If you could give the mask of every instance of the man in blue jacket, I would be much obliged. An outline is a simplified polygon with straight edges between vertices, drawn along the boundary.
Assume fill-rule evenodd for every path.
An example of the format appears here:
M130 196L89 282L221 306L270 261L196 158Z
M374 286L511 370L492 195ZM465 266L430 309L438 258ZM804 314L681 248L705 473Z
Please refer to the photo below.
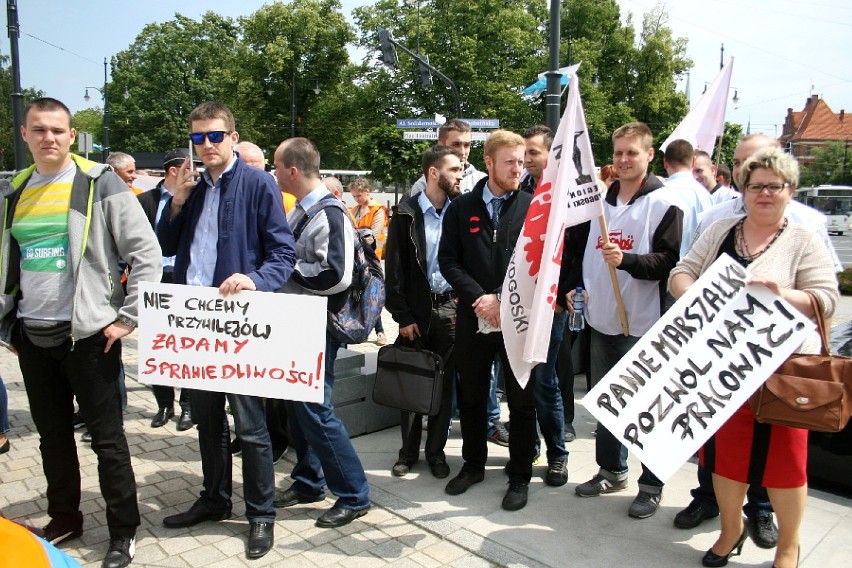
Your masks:
M234 294L242 290L275 291L286 282L295 267L295 253L293 237L285 217L281 195L271 176L244 163L232 149L239 139L232 112L221 102L205 102L190 112L191 138L197 154L207 168L196 184L189 159L179 168L176 186L158 225L158 234L164 257L175 255L174 283L198 286L217 286L222 295ZM219 521L231 517L232 458L229 448L229 430L225 410L226 397L234 415L237 434L241 441L246 515L250 523L247 558L263 557L272 548L275 511L273 506L274 478L271 443L265 420L265 402L261 397L194 390L190 399L194 418L198 425L203 474L203 489L199 498L186 512L166 517L162 523L169 528L189 527L206 520Z

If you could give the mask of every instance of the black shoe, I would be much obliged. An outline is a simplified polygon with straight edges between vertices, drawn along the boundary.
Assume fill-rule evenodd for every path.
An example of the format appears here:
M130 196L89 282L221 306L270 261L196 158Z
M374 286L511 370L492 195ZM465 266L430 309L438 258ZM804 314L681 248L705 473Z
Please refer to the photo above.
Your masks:
M565 460L557 460L548 464L548 470L545 477L545 483L549 486L557 487L565 485L568 480L568 475Z
M300 493L290 488L280 492L276 492L273 504L274 507L279 508L292 506L298 504L312 503L322 501L326 498L323 492L317 495L309 495Z
M174 415L174 411L172 407L163 407L165 408L160 408L153 418L151 422L151 428L158 428L164 426Z
M288 451L288 447L284 447L283 449L278 449L272 448L272 455L273 465L279 464L278 463Z
M410 471L411 463L406 460L398 460L393 466L391 472L393 476L399 477L403 477L407 475Z
M481 482L484 480L484 471L474 471L463 467L459 474L448 483L445 489L445 492L450 495L458 495L467 491L473 484Z
M707 510L699 501L693 500L686 508L677 513L674 519L674 527L681 529L692 529L698 526L704 521L719 516L718 510L714 513Z
M772 512L771 514L749 517L747 518L746 525L750 537L757 546L764 549L770 549L777 546L778 536L778 529L774 522L774 518Z
M65 541L80 537L82 534L82 519L74 520L59 518L54 518L43 528L41 537L46 541L55 546Z
M231 511L220 512L210 511L198 500L192 505L188 511L163 518L163 525L169 528L178 528L189 527L205 521L222 521L231 518Z
M355 510L338 505L336 505L319 517L315 522L315 526L323 528L334 528L346 525L354 520L367 514L369 507L363 509Z
M179 418L177 426L177 431L185 431L191 429L193 425L191 414L191 411L188 409L183 409Z
M92 437L91 433L87 430L81 436L81 441L87 443L91 443L92 441Z
M576 438L576 432L572 424L569 423L564 425L564 442L568 443L573 442Z
M432 474L435 478L442 479L448 477L450 473L450 469L448 465L445 461L438 459L434 459L429 464L430 470Z
M519 510L526 506L528 494L528 483L510 481L508 489L502 501L502 509L509 511L514 511Z
M241 456L242 452L240 440L239 438L235 438L230 444L230 450L233 457Z
M250 522L250 529L247 552L246 554L247 558L252 559L260 558L267 554L271 549L273 545L274 535L274 522Z
M84 418L83 418L82 414L79 410L74 413L73 418L73 428L76 430L80 429L84 427L86 423Z
M10 440L7 438L5 443L1 446L0 447L0 454L4 454L9 452L10 450Z
M722 567L727 565L730 557L740 555L747 536L747 531L744 526L741 536L727 555L721 556L714 553L711 547L705 554L702 560L702 565L706 567Z
M120 536L111 537L108 551L102 563L102 568L124 568L130 564L135 554L135 537Z

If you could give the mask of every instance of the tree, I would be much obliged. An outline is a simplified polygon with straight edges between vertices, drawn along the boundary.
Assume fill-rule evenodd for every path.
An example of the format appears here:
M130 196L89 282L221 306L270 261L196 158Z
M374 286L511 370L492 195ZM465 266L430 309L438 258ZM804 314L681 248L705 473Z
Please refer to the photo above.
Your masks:
M0 171L15 170L15 140L20 134L14 131L11 103L12 83L12 72L9 66L9 57L0 53L0 102L0 139ZM31 100L44 96L42 91L32 88L23 88L22 93L25 105Z
M823 146L815 148L811 154L811 159L806 161L800 161L801 167L799 187L824 184L843 185L852 185L852 156L849 147L849 140L830 142Z
M103 142L103 112L101 108L96 107L78 111L72 115L72 124L78 133L83 132L90 132L93 136L93 143L101 145Z

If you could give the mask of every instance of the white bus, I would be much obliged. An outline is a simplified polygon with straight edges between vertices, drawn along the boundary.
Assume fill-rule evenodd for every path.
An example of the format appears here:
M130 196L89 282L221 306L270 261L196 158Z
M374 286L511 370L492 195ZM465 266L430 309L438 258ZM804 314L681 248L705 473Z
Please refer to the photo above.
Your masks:
M827 217L826 228L829 233L835 233L842 236L846 230L850 230L849 222L852 215L852 187L835 185L821 185L813 187L801 187L796 190L795 199L823 213Z

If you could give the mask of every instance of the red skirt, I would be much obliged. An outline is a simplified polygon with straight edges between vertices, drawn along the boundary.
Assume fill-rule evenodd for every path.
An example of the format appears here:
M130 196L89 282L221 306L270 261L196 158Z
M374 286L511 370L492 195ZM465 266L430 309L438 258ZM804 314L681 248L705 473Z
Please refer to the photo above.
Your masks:
M760 423L756 421L747 401L705 444L700 451L700 462L703 467L720 476L744 483L772 488L794 488L806 485L808 430Z

